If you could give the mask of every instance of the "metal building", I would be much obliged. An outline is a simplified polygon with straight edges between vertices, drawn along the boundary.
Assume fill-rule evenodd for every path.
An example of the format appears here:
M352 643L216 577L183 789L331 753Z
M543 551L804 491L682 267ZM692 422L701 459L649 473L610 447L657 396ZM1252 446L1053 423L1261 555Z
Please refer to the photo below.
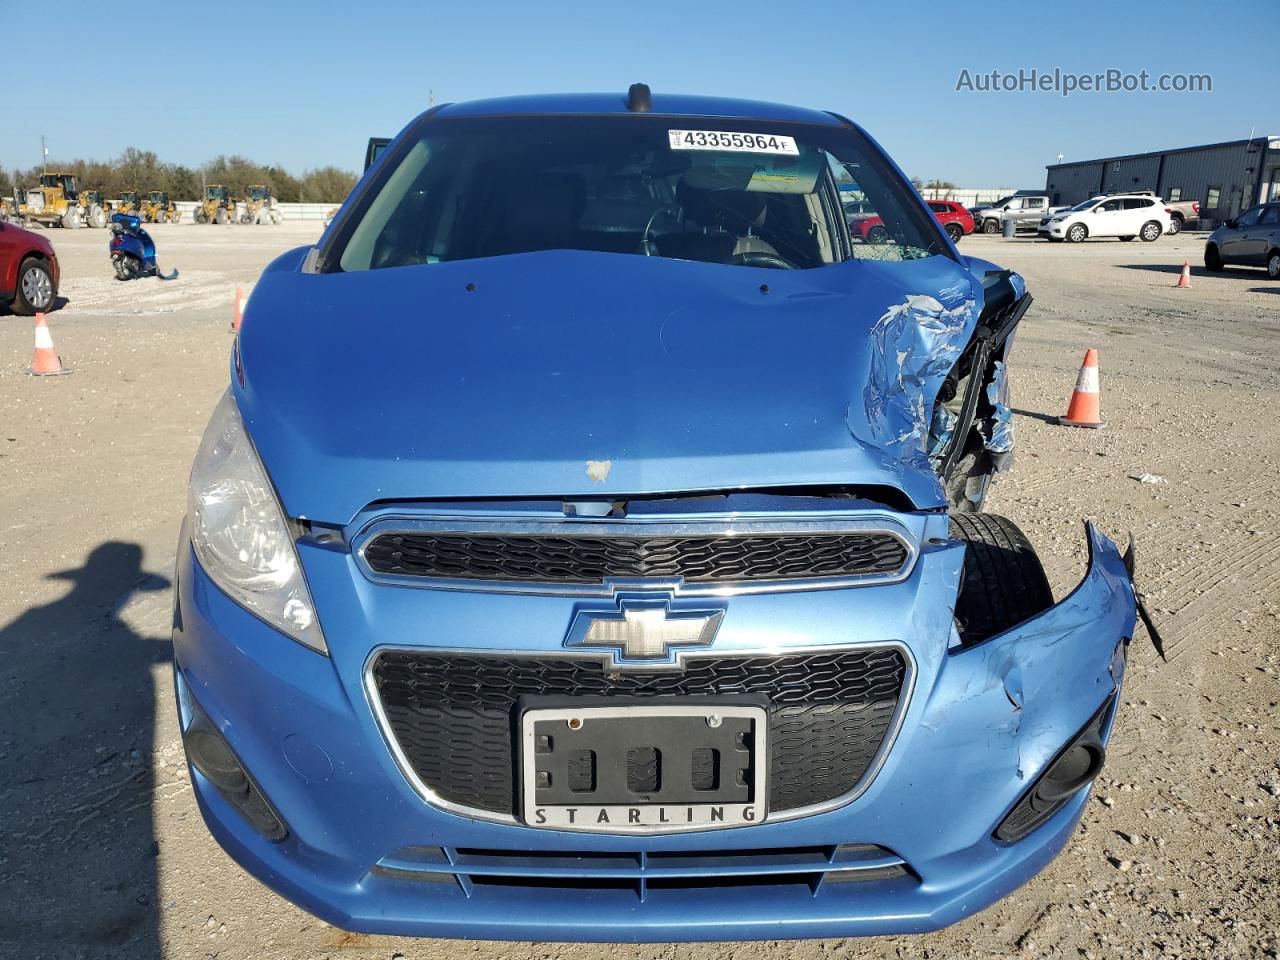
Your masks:
M1199 200L1202 220L1223 221L1256 204L1280 197L1280 137L1270 136L1162 151L1051 165L1047 165L1046 190L1053 205L1073 205L1101 193L1131 190L1154 190L1163 200Z

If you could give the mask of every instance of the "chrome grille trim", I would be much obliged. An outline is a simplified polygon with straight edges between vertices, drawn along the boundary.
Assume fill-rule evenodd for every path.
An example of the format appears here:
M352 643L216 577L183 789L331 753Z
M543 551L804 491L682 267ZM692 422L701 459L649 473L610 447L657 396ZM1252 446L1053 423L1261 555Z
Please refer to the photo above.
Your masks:
M367 657L362 672L365 697L380 733L397 767L413 791L431 807L476 820L519 826L525 826L517 817L450 801L439 795L420 778L401 746L384 708L375 677L375 667L379 656L390 651L439 655L490 656L498 658L536 658L550 655L600 661L603 666L609 655L590 651L556 650L507 650L483 648L445 648L397 645L383 645L374 648ZM753 657L891 649L899 651L904 661L904 676L894 715L874 757L859 780L845 793L821 803L770 813L763 822L751 825L734 825L732 829L749 829L821 814L846 806L860 797L875 781L895 744L914 696L918 669L914 654L906 643L898 641L863 644L813 645L764 649L690 651L687 657ZM669 832L701 832L684 828Z
M385 516L368 523L352 540L352 552L363 575L374 583L434 590L584 597L610 597L621 591L659 589L684 597L726 596L843 588L901 582L912 573L920 549L908 528L887 515L871 515L864 511L813 516L716 516L675 520L640 517L609 519L569 517L555 519L469 515ZM725 537L862 534L888 535L900 541L906 552L902 565L893 572L769 580L688 582L681 578L608 578L602 583L548 582L420 577L381 573L373 569L365 557L365 548L374 538L386 534L409 534L426 532L485 535L544 535L562 537Z

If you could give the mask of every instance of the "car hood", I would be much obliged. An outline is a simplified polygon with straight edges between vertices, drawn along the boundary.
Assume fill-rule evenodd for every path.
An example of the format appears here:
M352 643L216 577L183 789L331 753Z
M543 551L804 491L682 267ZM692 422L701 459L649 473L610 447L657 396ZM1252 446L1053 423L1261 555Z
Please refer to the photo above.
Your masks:
M596 497L805 485L883 485L900 489L919 509L943 506L943 493L924 453L934 396L975 325L982 288L960 264L941 255L913 262L852 261L822 269L782 271L577 251L547 252L351 273L313 274L299 270L300 255L283 258L265 272L249 299L233 362L233 387L249 433L290 515L344 524L370 502L470 498Z

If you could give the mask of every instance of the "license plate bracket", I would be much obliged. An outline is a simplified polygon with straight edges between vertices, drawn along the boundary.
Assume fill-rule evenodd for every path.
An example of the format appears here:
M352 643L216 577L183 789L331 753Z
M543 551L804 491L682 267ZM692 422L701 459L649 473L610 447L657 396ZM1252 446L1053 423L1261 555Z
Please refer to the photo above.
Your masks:
M690 704L531 708L521 714L521 761L522 811L527 825L549 829L646 833L739 826L761 823L767 815L767 712L764 707L735 704Z

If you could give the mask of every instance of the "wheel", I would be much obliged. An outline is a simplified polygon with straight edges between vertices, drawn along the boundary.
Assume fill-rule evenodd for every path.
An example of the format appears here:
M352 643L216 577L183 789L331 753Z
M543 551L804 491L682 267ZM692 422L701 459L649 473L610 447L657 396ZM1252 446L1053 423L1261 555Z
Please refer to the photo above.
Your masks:
M1069 242L1076 243L1084 242L1088 235L1088 229L1082 224L1077 223L1071 226L1066 233L1066 238Z
M11 309L16 314L28 316L47 311L52 307L55 295L55 289L50 271L44 261L30 256L20 264L14 300Z
M68 208L61 221L61 225L66 228L72 229L76 229L82 226L82 221L80 207L77 205Z
M1183 228L1183 217L1175 216L1172 218L1167 232L1171 235L1175 235L1181 232Z
M1268 254L1267 265L1267 274L1269 278L1273 280L1280 279L1280 250L1273 250Z
M215 223L221 225L228 223L228 215L225 208L219 208L215 215Z
M1126 235L1118 238L1126 242L1131 241L1135 239L1135 235Z
M946 231L954 244L958 244L964 235L963 228L954 223L946 224Z
M117 280L126 281L140 275L142 271L142 266L136 258L126 254L112 258Z
M103 228L106 224L106 217L101 205L93 204L90 209L88 220L89 225L94 228Z
M1000 225L997 220L989 218L984 220L982 226L982 232L985 234L996 234L1000 232Z
M869 228L866 237L867 243L882 244L888 242L889 236L887 229L880 225Z
M1152 242L1158 239L1163 233L1163 229L1160 223L1156 221L1149 221L1142 226L1139 235L1144 242Z
M1040 561L1028 540L1013 522L1002 516L986 513L972 513L951 516L951 536L966 543L961 585L955 607L955 616L962 643L972 645L1000 633L1048 609L1053 603L1052 592Z
M1206 245L1204 256L1204 263L1207 270L1214 272L1219 272L1223 270L1223 263L1220 252L1215 245Z

